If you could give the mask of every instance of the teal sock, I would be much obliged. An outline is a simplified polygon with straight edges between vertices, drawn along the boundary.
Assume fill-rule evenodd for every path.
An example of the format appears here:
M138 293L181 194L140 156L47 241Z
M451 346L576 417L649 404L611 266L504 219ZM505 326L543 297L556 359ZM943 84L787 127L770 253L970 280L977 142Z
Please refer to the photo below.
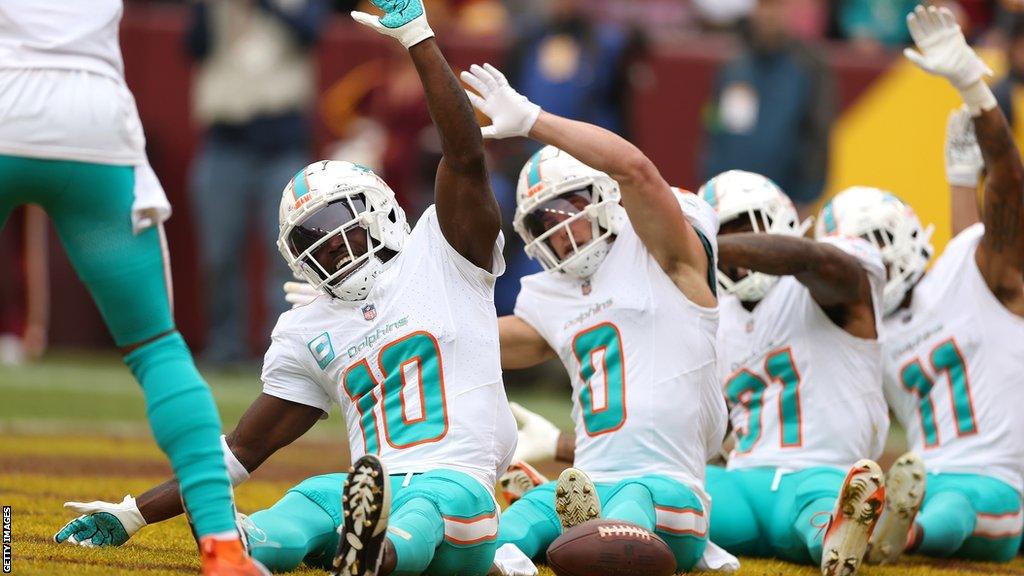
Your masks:
M233 498L220 443L221 424L210 390L196 369L187 346L179 333L175 332L145 345L125 356L124 360L143 388L150 427L158 445L166 453L180 485L182 495L197 537L235 530Z
M638 483L624 485L609 498L602 513L602 518L627 521L643 527L653 532L656 525L656 518L653 497L649 489Z
M513 544L526 556L536 561L546 561L544 556L549 546L561 533L561 524L554 510L554 483L550 483L527 492L525 496L503 512L501 516L496 547L499 548L506 544Z
M835 506L836 496L814 499L802 509L794 524L793 529L804 543L813 565L820 565L822 556L823 540L830 516Z
M394 544L397 562L393 575L419 575L425 572L433 559L437 547L444 541L444 522L440 512L434 504L425 498L411 498L391 513L387 538Z
M976 513L970 500L963 494L955 492L943 492L930 497L915 521L923 530L922 538L916 545L915 552L938 557L948 557L958 551L974 530L976 522Z
M289 492L269 509L257 512L250 516L251 526L246 531L252 557L274 572L288 572L297 569L306 560L313 566L329 567L338 542L337 526L334 519L318 505L307 497L297 492Z

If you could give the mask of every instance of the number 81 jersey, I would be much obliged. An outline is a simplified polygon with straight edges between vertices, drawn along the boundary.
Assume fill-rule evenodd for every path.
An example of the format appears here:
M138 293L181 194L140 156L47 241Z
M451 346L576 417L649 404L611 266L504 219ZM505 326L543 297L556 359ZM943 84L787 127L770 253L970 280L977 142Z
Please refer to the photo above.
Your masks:
M735 296L728 295L721 298L722 319L718 337L719 367L737 441L728 463L729 468L771 467L796 470L819 466L848 467L861 458L876 458L881 454L888 429L888 413L882 389L881 342L854 337L834 323L814 300L807 288L791 276L783 276L751 311L746 310ZM832 238L824 240L857 257L869 275L878 323L885 274L878 251L860 239Z
M343 407L353 461L366 453L378 454L391 473L419 473L443 467L470 474L492 492L498 473L507 469L516 445L516 427L502 384L497 322L493 299L494 280L504 270L501 236L493 249L493 274L476 267L451 247L441 232L433 206L424 213L399 253L388 262L364 301L349 302L322 296L309 304L284 313L275 328L262 373L265 394L329 411L333 403Z
M1024 487L1024 420L1019 413L1024 403L1024 320L1007 310L990 291L977 266L974 255L985 228L980 224L968 228L950 242L931 270L914 289L910 306L890 316L885 325L885 392L892 409L905 428L911 449L922 455L929 472L971 473L995 477L1022 491Z

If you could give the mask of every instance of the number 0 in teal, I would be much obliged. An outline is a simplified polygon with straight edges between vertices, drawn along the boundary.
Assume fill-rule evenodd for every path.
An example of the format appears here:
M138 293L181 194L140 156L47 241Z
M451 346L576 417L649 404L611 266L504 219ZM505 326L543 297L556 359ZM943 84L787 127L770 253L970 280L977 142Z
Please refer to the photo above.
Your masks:
M579 403L583 416L585 428L588 435L595 436L618 430L624 424L627 414L625 392L625 367L624 352L619 331L612 323L602 323L579 333L574 337L572 345L575 356L580 366L580 376L583 384L579 396ZM594 391L596 385L604 388L604 406L597 406ZM600 370L600 378L596 377Z
M343 387L360 414L360 423L367 453L380 453L380 437L374 408L379 401L378 394L383 396L384 439L392 448L401 449L425 443L438 441L447 434L448 420L445 398L443 369L439 347L435 338L426 332L416 332L384 346L378 354L378 363L385 382L380 386L365 359L347 369L343 376ZM409 418L405 399L410 396L408 386L417 386L417 394L411 395L419 399L419 414ZM414 376L411 381L406 375Z

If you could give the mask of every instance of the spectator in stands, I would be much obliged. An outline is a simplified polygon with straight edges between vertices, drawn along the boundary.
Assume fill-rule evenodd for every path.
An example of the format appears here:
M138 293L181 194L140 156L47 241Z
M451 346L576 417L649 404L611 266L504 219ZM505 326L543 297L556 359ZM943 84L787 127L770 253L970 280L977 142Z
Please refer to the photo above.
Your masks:
M760 173L774 180L797 204L802 214L809 214L824 188L826 178L830 126L834 115L834 91L831 77L825 65L800 42L791 37L786 28L784 0L761 0L743 27L744 49L737 57L724 64L717 76L706 120L706 153L703 166L704 180L726 170L739 169Z
M909 32L906 22L906 16L919 4L919 0L841 0L838 13L838 22L842 35L862 48L869 49L902 46L910 40Z
M201 148L192 166L191 183L193 214L200 240L209 326L206 351L200 359L211 364L228 365L249 360L245 323L248 295L263 293L267 326L259 327L267 337L279 314L287 308L279 287L291 275L276 251L280 192L295 173L310 162L310 110L315 92L314 62L311 51L330 7L324 0L199 0L193 5L192 22L186 39L188 51L199 63L193 87L193 115L206 128ZM269 273L263 290L245 285L247 237L255 229L259 231L259 248Z
M626 114L629 83L626 74L631 62L641 51L642 43L638 35L631 35L616 27L595 23L588 16L585 0L552 0L547 18L522 31L508 56L505 66L510 80L529 99L551 113L596 124L621 134L627 129Z

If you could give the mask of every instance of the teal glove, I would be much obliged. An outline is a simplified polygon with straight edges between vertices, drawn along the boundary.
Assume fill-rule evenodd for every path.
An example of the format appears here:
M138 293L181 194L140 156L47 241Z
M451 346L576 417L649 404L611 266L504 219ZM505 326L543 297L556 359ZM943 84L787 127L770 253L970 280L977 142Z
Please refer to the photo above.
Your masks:
M422 0L372 0L373 4L384 12L384 16L380 17L357 11L351 13L352 18L358 22L375 30L380 33L397 39L404 47L409 48L435 35L428 24Z
M66 542L85 547L118 546L123 545L133 535L146 524L133 498L129 495L119 504L97 501L88 503L66 502L64 507L79 514L77 518L67 523L54 537L55 542L60 543Z

